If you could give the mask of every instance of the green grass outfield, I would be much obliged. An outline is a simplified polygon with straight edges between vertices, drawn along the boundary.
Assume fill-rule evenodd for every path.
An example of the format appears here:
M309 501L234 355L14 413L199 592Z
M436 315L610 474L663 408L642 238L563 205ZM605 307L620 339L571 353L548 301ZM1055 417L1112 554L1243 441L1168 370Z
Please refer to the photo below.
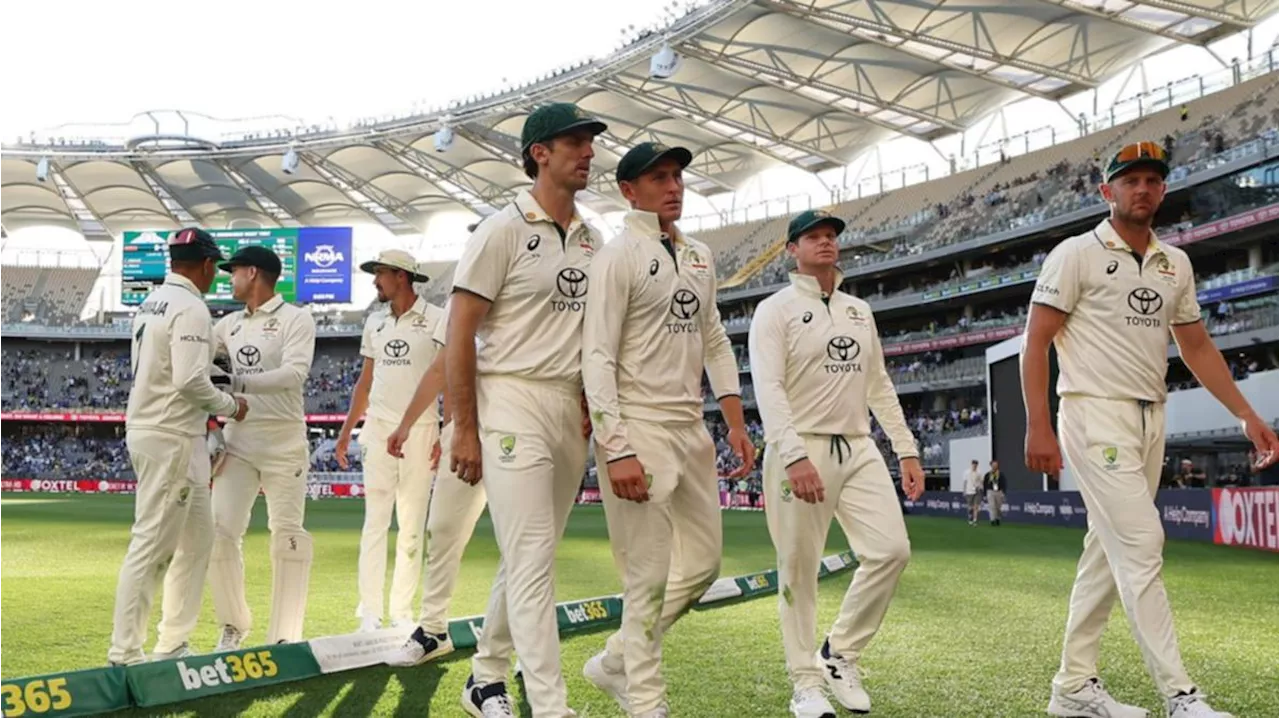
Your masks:
M1060 651L1061 634L1082 531L1012 525L970 527L958 519L909 518L914 554L885 625L862 663L877 715L907 718L1041 716ZM115 578L127 544L132 497L32 495L0 501L0 614L3 618L2 675L14 677L103 664L109 638ZM1166 551L1166 580L1187 665L1217 706L1241 718L1278 715L1279 572L1275 555L1187 542L1171 542ZM775 598L767 597L691 613L667 635L665 665L674 716L784 716L790 691L783 668ZM246 716L458 716L458 697L470 669L466 652L413 669L372 668L127 715ZM360 501L329 500L309 503L307 523L317 542L306 631L311 636L354 630L355 571L362 506ZM558 556L558 600L585 598L619 590L599 508L576 508ZM1104 639L1102 675L1114 695L1164 714L1119 608ZM772 567L774 556L762 514L725 512L725 576ZM486 517L466 555L452 616L481 614L498 556ZM603 645L604 633L568 636L562 649L571 703L583 718L620 715L615 705L580 678L580 665ZM264 506L260 500L246 544L249 600L259 622L255 637L265 628L270 576ZM819 617L823 628L833 620L850 575L846 572L821 583ZM217 637L208 594L194 646L210 650ZM832 531L829 553L845 548L839 530Z

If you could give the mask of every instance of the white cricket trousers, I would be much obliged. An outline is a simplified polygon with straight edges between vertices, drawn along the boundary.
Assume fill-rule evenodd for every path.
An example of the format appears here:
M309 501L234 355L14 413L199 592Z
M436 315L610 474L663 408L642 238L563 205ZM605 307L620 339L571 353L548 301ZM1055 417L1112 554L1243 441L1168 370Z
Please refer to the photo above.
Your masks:
M505 681L513 649L520 656L527 698L535 718L561 718L572 715L567 706L567 689L561 672L558 630L555 608L554 575L555 551L585 473L587 445L582 433L581 391L579 387L496 376L480 376L477 383L477 404L481 438L483 483L501 557L473 663L474 680L482 684Z
M900 502L884 459L874 441L869 438L802 434L806 450L822 481L826 500L812 505L795 496L775 445L766 448L764 467L766 521L778 556L778 602L786 665L795 689L823 686L822 670L817 662L816 619L819 566L833 515L841 526L859 563L828 638L831 652L855 662L878 631L911 553Z
M217 621L222 626L230 625L247 634L252 626L252 616L246 599L242 543L260 490L265 495L274 574L280 572L287 554L297 554L298 561L308 568L286 588L274 580L272 613L266 643L301 640L311 556L312 540L303 527L305 511L309 448L304 425L263 426L247 424L227 426L227 457L213 483L214 538L210 574L210 585ZM274 595L282 589L291 594L288 606L278 604Z
M624 585L622 625L606 642L606 667L615 673L625 670L630 711L635 716L656 709L666 701L665 683L661 671L662 643L665 632L692 607L718 576L722 551L722 533L714 445L702 421L680 425L665 425L629 420L627 426L629 441L650 480L648 503L619 499L612 491L605 462L597 451L597 463L612 552Z
M477 523L486 505L486 496L483 484L471 485L459 479L450 467L453 424L445 424L440 435L441 455L431 494L426 527L426 563L423 574L419 625L429 634L446 633L448 626L448 609L456 584L464 551L474 532Z
M206 568L212 527L208 496L210 465L204 437L188 437L164 432L135 429L127 432L126 444L136 477L135 518L131 531L131 539L119 576L115 602L112 638L107 660L114 663L132 664L146 660L142 650L146 636L146 628L160 575L171 568L171 563L180 547L192 553L203 553ZM200 573L196 582L202 591L204 574ZM170 574L166 573L166 589L170 583Z
M432 481L430 454L439 432L435 421L429 418L414 425L403 447L404 459L397 458L386 452L386 440L397 426L374 418L366 421L362 435L365 517L361 538L358 571L360 603L358 614L363 617L382 618L387 556L387 538L393 511L397 522L396 550L391 589L389 613L393 623L416 623L413 608L414 597L421 578L424 534Z
M1074 692L1097 673L1100 642L1117 593L1148 670L1162 695L1169 697L1194 687L1183 666L1176 639L1168 597L1161 577L1164 531L1155 501L1165 449L1165 409L1164 404L1067 396L1060 401L1059 432L1066 463L1078 483L1088 514L1088 529L1071 596L1061 666L1053 682L1061 692Z

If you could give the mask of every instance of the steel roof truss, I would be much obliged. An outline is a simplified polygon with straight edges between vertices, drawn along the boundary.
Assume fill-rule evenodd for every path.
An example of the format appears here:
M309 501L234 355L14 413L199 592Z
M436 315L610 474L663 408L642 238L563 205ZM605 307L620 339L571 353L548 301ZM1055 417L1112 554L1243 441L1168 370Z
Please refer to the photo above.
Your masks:
M404 205L396 198L378 188L373 184L358 177L338 165L310 152L303 152L298 155L301 160L305 162L332 186L340 191L359 209L393 233L400 234L419 229L403 214Z

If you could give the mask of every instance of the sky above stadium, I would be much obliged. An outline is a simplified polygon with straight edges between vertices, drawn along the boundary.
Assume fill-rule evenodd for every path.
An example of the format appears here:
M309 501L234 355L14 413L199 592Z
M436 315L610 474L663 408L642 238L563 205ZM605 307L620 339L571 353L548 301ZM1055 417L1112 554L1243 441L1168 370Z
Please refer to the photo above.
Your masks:
M183 109L225 119L277 115L320 124L332 118L340 124L365 115L410 110L415 99L438 104L510 83L517 84L570 62L608 54L622 42L622 29L654 23L673 0L577 0L434 2L375 0L339 4L340 11L316 12L317 4L282 0L227 0L214 4L127 0L107 3L75 0L57 4L57 16L75 20L50 26L50 5L22 2L6 6L6 23L11 30L0 45L7 97L30 100L8 103L0 119L0 136L9 142L26 133L76 123L123 123L144 110Z

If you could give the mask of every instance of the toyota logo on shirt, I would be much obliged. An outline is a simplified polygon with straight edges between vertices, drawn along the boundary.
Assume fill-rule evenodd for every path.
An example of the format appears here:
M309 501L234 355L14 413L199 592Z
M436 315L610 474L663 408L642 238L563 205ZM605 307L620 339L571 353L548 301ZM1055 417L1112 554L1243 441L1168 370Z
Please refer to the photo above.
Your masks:
M381 363L384 366L411 366L411 359L407 358L410 351L410 346L408 342L402 339L396 338L388 341L384 346L384 352L385 356Z
M237 362L246 367L253 367L258 365L261 360L261 354L260 349L252 345L246 345L239 348L236 353Z
M1152 289L1145 287L1141 287L1131 291L1128 297L1128 305L1134 311L1142 315L1147 316L1157 313L1163 306L1163 299L1159 293Z
M671 314L677 319L683 321L687 321L692 319L696 315L700 308L700 301L696 294L687 289L679 289L674 294L671 300L669 309Z
M1131 291L1126 299L1129 309L1141 316L1125 316L1127 326L1152 327L1158 328L1162 326L1161 318L1153 316L1162 310L1164 301L1162 296L1156 291L1147 287L1140 287Z
M852 337L845 335L837 335L829 340L826 347L826 353L829 359L837 363L825 365L826 371L831 373L861 372L861 364L854 361L860 356L861 348L859 343Z
M588 290L588 278L586 273L581 269L574 267L567 267L559 271L556 280L556 286L559 293L563 298L552 298L552 308L558 312L570 311L579 312L585 308L585 300Z

